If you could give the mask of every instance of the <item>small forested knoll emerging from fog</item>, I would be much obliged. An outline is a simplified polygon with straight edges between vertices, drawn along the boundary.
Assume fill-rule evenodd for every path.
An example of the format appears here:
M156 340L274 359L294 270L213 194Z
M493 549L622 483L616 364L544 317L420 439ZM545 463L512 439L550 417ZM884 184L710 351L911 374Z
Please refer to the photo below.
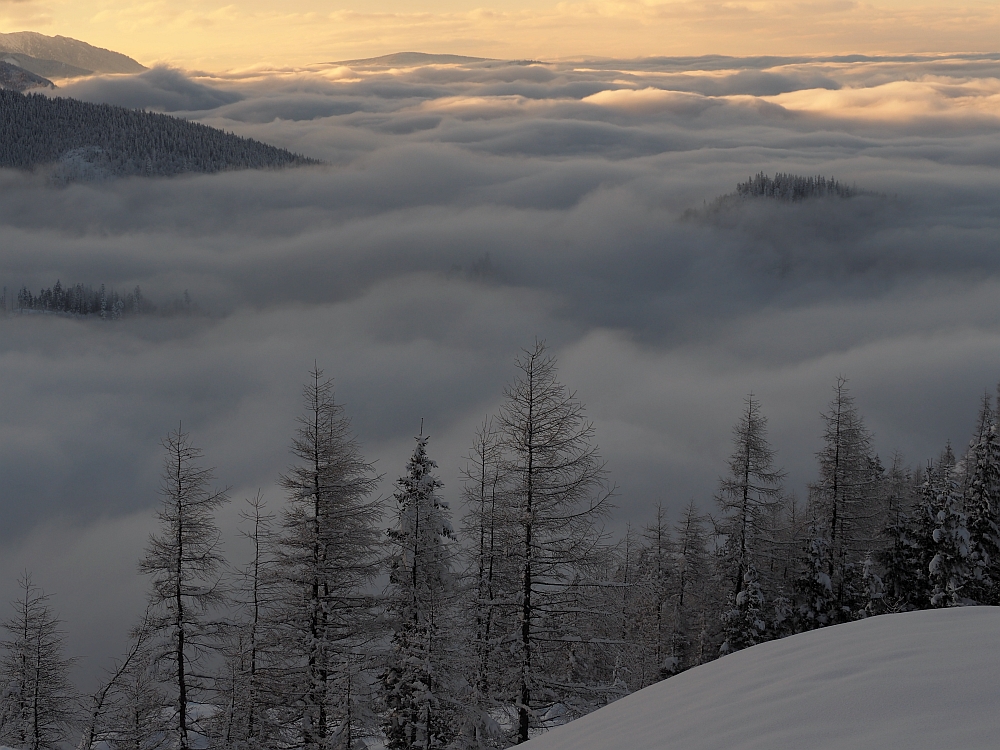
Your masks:
M56 165L52 176L58 181L86 180L131 175L166 176L189 172L211 173L230 170L275 168L319 163L295 153L204 125L165 115L109 105L0 90L0 167L31 170L45 165Z
M744 214L740 209L752 205L770 204L775 205L825 201L840 204L844 201L861 198L885 198L881 194L842 183L838 180L820 175L806 176L784 173L777 173L772 177L760 172L744 181L738 183L734 192L718 196L700 209L690 209L684 213L684 219L719 218L733 213Z
M847 186L834 179L822 176L808 177L791 174L778 173L772 178L761 172L736 186L736 193L731 195L742 198L768 198L786 201L797 201L813 198L831 197L848 198L864 193L856 187Z

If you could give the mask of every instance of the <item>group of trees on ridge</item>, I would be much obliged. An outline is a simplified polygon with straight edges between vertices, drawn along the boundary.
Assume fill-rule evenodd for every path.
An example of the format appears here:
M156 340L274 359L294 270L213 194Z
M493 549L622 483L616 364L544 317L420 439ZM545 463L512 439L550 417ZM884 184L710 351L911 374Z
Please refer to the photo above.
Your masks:
M776 173L773 178L761 172L736 186L736 195L743 198L771 198L786 201L797 201L809 198L826 197L836 197L847 198L856 196L864 192L855 187L845 185L834 179L821 176L803 176L785 173Z
M132 291L123 294L101 283L98 288L78 283L64 287L58 279L51 288L43 288L35 295L24 285L8 299L8 290L5 286L0 293L0 315L17 314L50 314L77 317L93 316L105 320L113 320L157 313L162 314L182 314L194 312L198 309L187 290L171 303L160 307L145 296L138 284Z
M165 438L158 531L150 539L139 569L149 578L149 606L125 653L93 696L75 696L68 681L59 620L27 574L3 643L0 743L37 750L74 738L81 750L103 747L139 750L202 748L356 750L374 740L393 750L506 747L692 667L769 639L888 612L1000 602L1000 534L997 523L1000 471L999 415L984 395L972 440L961 458L949 446L925 468L910 470L898 454L885 467L843 378L838 378L823 423L817 475L803 503L785 490L760 403L750 395L733 430L732 450L709 515L691 501L672 524L660 506L646 524L613 541L603 529L615 493L582 405L558 380L554 359L538 344L520 357L498 413L484 421L473 440L464 472L461 521L456 525L422 429L395 491L387 533L373 467L366 462L328 379L316 368L304 388L304 407L291 448L296 463L279 479L286 498L280 512L269 511L261 495L247 500L241 519L253 553L247 566L234 571L224 559L214 512L229 500L188 435L179 429Z

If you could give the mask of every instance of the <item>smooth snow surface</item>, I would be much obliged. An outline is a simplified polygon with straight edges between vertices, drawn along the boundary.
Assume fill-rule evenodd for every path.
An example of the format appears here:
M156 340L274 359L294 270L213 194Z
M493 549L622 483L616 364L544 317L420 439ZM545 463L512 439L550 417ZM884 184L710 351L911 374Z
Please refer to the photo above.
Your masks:
M742 748L769 750L994 750L1000 746L1000 607L973 607L889 615L805 633L738 652L659 683L527 743L529 750L731 750Z

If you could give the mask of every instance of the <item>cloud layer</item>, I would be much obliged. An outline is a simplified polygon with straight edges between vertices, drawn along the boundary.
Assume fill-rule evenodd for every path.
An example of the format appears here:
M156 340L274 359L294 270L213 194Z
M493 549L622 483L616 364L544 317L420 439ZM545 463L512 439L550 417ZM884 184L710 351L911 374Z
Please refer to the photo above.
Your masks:
M968 438L978 398L1000 378L1000 157L999 57L906 57L888 59L669 59L552 64L332 65L214 77L161 68L132 77L93 78L62 88L58 94L170 112L323 159L326 167L47 188L42 176L0 172L0 282L9 289L78 282L141 289L161 306L189 291L202 313L113 323L34 316L0 318L1 560L0 592L10 598L18 570L31 568L67 618L84 676L118 649L143 597L134 564L153 520L162 436L182 421L237 501L261 488L276 507L304 376L315 361L327 369L388 494L423 419L450 498L458 505L462 459L477 424L497 407L519 349L543 337L560 360L562 380L586 403L619 495L614 527L645 523L657 501L674 511L692 496L708 511L744 395L754 392L770 419L772 440L800 498L813 474L822 412L837 374L847 375L885 461L899 448L914 464ZM822 174L880 193L843 202L745 205L713 214L701 207L756 171Z

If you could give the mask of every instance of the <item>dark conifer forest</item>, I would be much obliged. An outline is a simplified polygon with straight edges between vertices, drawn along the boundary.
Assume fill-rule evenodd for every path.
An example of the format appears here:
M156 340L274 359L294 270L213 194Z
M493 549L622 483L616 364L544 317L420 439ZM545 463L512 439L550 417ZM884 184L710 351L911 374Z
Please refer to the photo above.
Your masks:
M104 104L94 104L70 99L0 90L0 167L29 170L57 163L56 178L68 181L133 175L168 176L191 172L210 173L233 170L275 168L318 163L292 152L206 126L166 115Z

